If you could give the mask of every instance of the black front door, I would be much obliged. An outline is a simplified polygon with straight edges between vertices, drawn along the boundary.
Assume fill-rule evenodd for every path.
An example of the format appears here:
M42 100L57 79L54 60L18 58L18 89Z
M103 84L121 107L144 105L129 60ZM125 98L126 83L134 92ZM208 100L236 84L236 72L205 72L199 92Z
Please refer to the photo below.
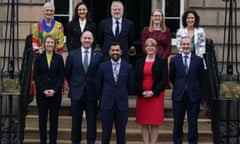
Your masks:
M123 3L125 8L124 11L124 17L128 18L129 20L133 21L135 28L135 40L133 46L136 50L136 54L135 55L134 50L130 52L130 63L135 64L136 59L142 56L141 39L141 32L144 26L148 25L151 12L151 0L121 0ZM94 22L97 24L103 19L104 19L110 16L110 12L111 2L114 0L84 0L84 1L88 6L92 16Z

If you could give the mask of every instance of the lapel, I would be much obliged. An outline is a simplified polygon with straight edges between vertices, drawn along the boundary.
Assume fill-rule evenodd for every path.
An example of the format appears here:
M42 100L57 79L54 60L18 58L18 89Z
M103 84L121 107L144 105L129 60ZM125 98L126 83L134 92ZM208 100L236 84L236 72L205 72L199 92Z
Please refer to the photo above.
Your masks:
M74 29L77 31L75 32L80 32L81 33L80 25L79 21L75 21L74 24Z
M125 65L123 59L122 58L120 65L119 73L118 78L118 83L121 79L121 75L124 71L125 66L124 68Z
M119 34L119 38L123 32L124 29L125 31L125 26L126 28L124 18L122 18L121 29L120 33Z
M85 27L84 28L84 32L86 30L90 30L89 26L90 28L90 24L89 21L87 21Z
M90 57L90 61L88 69L88 73L90 71L92 66L94 66L95 61L96 59L95 60L96 53L93 49L92 47Z
M113 27L113 22L112 18L109 18L109 28L113 37L115 37L112 27Z
M55 59L56 57L54 52L53 51L52 59L50 63L50 69L49 70L53 69L53 68L55 64Z
M75 57L78 58L77 61L80 62L80 70L84 73L85 73L83 65L82 56L82 52L80 47L79 49L76 53L77 56Z
M46 66L48 71L50 70L48 66L47 58L45 50L41 55L42 55L43 66ZM51 64L50 67L51 69Z
M109 60L107 66L107 68L110 72L111 70L111 79L112 83L116 84L115 83L113 71L112 64L111 60Z
M189 68L189 72L191 72L191 70L194 66L194 55L192 53L189 63L190 61Z

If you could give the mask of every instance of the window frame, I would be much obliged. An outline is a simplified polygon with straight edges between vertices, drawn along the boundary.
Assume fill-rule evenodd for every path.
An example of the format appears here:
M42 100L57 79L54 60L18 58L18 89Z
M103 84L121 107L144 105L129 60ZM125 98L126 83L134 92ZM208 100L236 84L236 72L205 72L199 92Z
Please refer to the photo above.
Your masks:
M68 17L68 21L69 23L72 19L73 11L72 12L73 6L73 0L69 0L69 7L68 14L54 14L54 17ZM65 34L64 36L64 43L66 43L66 39L67 37ZM50 0L50 2L54 4L55 7L55 5L54 0Z
M69 23L72 19L73 11L72 12L73 6L73 0L69 0L69 9L68 14L54 14L54 16L61 17L61 16L65 17L69 17L68 18ZM55 6L54 0L51 0L51 1Z
M161 6L163 7L161 8L163 12L163 14L165 18L165 22L167 19L179 19L179 28L182 28L183 27L182 22L182 16L184 12L184 4L185 4L184 0L180 0L180 11L179 15L180 13L179 17L169 17L165 17L165 11L166 3L167 0L162 0ZM172 42L171 40L172 46L174 46L176 45L176 38L172 38Z

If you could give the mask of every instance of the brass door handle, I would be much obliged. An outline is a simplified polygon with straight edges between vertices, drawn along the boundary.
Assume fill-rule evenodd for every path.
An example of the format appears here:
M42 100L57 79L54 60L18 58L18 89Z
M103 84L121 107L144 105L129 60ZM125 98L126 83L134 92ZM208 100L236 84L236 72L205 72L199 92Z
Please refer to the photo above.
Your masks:
M136 54L136 48L133 46L132 45L128 51L129 55L131 56L135 56Z

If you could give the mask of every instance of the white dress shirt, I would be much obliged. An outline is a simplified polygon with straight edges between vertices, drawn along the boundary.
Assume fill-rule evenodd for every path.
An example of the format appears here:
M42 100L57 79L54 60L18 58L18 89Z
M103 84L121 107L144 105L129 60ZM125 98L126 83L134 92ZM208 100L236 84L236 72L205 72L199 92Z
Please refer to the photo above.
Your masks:
M117 20L119 22L119 35L121 31L122 18L121 18L118 20L114 19L113 17L112 19L112 29L114 36L115 34L115 30L117 25L116 22Z
M88 49L81 47L82 58L82 62L84 62L84 58L86 53L84 52L87 51L88 51L88 64L90 64L91 54L91 52L92 48L88 48Z
M83 32L87 22L86 19L82 21L80 19L79 21L81 32Z

